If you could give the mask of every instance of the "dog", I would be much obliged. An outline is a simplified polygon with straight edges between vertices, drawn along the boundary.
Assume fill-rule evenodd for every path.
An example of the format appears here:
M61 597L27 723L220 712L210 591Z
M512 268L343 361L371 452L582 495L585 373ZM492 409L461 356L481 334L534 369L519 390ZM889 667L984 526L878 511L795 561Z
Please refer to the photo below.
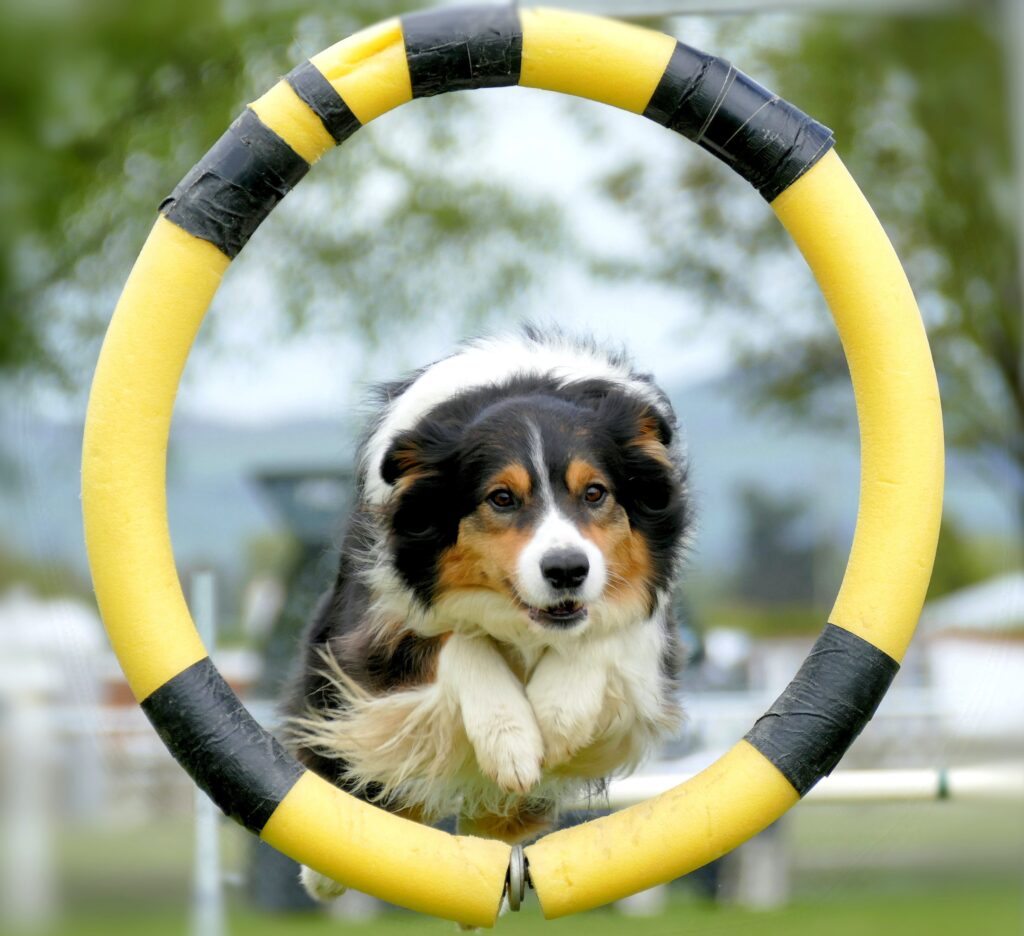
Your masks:
M306 632L298 677L285 707L286 742L304 764L341 788L402 815L427 823L457 814L460 831L516 843L534 837L553 823L559 802L630 769L676 728L680 718L676 695L680 654L671 601L692 517L673 407L649 376L635 372L626 356L589 341L527 327L520 334L470 341L452 355L376 392L377 414L359 448L355 503L342 541L339 573ZM313 897L330 900L344 888L304 867L301 880Z

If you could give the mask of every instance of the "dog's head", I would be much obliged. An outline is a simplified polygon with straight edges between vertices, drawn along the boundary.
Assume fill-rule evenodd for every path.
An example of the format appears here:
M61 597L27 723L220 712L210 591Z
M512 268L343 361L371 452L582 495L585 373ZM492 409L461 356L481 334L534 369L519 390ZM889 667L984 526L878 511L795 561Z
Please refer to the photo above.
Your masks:
M387 528L386 559L405 586L433 616L471 623L505 640L579 631L588 626L609 626L650 616L672 583L688 521L683 468L673 442L672 409L609 381L593 379L564 384L544 375L466 391L438 404L411 429L394 438L381 463L381 477L392 489L385 508Z

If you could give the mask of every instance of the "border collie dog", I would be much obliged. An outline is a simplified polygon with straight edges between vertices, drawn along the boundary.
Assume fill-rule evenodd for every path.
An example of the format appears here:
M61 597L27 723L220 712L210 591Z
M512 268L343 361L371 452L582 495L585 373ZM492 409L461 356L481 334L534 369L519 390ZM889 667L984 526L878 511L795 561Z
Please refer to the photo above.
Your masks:
M631 768L679 722L675 693L678 647L670 600L690 517L674 413L665 395L624 357L589 342L528 329L520 335L472 341L452 355L378 391L379 412L359 451L356 501L341 548L340 570L306 634L301 672L286 706L286 741L305 764L342 788L386 808L427 823L457 813L461 831L517 842L534 836L551 824L558 801ZM335 897L341 887L306 868L302 879L314 897Z

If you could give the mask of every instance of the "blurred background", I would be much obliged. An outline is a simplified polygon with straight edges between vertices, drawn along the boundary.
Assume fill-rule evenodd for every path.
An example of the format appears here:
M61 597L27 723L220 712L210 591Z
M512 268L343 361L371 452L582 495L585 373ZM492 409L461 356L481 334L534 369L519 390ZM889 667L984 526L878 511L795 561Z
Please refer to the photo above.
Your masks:
M808 270L760 197L706 153L655 125L597 104L519 88L416 101L373 123L320 165L258 231L228 274L187 367L171 435L168 476L170 520L179 570L197 616L215 627L217 665L268 725L304 619L334 570L365 386L445 355L459 339L531 320L586 331L629 348L674 399L690 452L700 527L678 603L690 663L685 681L686 731L644 773L650 780L693 773L741 736L792 676L828 614L851 545L859 473L852 397L840 347ZM562 932L841 933L1024 933L1024 550L1024 374L1022 370L1022 168L1024 164L1024 6L1013 0L704 0L596 0L562 5L630 18L725 57L835 130L838 149L888 230L922 305L942 387L949 448L946 509L934 578L917 640L899 680L831 783L752 843L698 875L585 917L545 925ZM180 0L173 4L42 0L0 5L0 741L0 932L107 933L445 933L453 929L350 893L326 914L294 888L294 869L209 812L134 704L104 637L91 596L78 501L80 442L88 382L107 320L160 201L244 106L299 61L366 24L423 5L382 0ZM541 925L534 902L498 926L521 933Z

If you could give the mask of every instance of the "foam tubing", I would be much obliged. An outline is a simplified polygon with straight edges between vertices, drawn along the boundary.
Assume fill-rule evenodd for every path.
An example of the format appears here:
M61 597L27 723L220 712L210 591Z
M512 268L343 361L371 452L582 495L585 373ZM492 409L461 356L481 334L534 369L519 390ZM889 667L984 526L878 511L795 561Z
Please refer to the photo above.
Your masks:
M791 686L728 754L694 779L642 805L544 838L526 850L531 882L548 918L594 907L680 875L718 857L773 822L834 766L871 715L894 676L916 624L929 579L941 508L943 460L941 417L933 366L914 297L885 233L833 149L830 131L722 61L655 32L592 16L544 9L484 6L434 10L384 22L345 39L299 66L251 105L166 199L116 307L97 365L86 421L82 493L86 540L97 598L110 639L136 697L173 754L228 815L299 861L347 884L403 906L477 926L493 926L505 886L511 849L500 842L441 834L359 801L301 767L247 712L212 664L190 618L175 569L167 520L165 485L166 448L177 385L195 335L226 269L265 217L324 153L368 122L407 101L448 91L520 84L586 97L641 114L696 142L735 169L766 199L803 252L832 310L851 367L862 440L861 500L850 562L828 624Z

